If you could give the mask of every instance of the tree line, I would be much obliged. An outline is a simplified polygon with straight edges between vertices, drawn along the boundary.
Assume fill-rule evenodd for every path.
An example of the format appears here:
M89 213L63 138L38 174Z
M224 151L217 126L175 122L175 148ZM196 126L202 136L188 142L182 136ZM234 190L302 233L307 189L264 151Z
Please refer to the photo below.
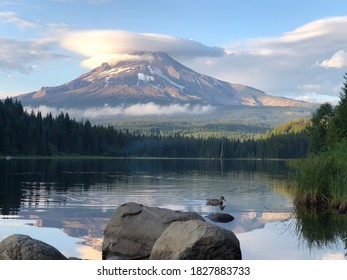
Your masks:
M191 136L184 136L179 133L170 136L148 135L130 132L126 129L118 129L113 126L92 125L89 120L76 121L67 114L61 113L54 117L50 113L43 117L40 113L28 112L24 110L20 101L8 98L0 103L0 155L23 156L81 155L96 156L113 156L166 157L237 158L292 158L305 157L308 149L307 121L296 121L285 124L264 135L245 140L241 139L230 139L223 137L217 137L199 138Z
M340 95L340 99L338 103L335 107L329 103L325 103L320 106L315 112L312 117L312 124L309 130L310 144L310 152L314 154L319 154L323 152L326 152L347 139L347 74L344 74L344 80L343 85L341 89Z
M297 213L312 214L316 217L317 211L324 214L331 213L335 213L342 214L347 213L347 164L346 160L347 154L347 75L345 75L343 85L340 94L340 99L337 105L333 106L329 103L322 104L313 114L308 132L310 143L308 157L297 162L297 166L298 172L295 173L296 183L294 185L294 203Z

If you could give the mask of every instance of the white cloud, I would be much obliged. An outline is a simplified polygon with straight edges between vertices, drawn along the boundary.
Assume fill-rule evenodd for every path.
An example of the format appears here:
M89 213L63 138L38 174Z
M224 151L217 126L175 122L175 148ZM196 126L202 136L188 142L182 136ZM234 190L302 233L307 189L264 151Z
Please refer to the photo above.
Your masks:
M0 5L5 6L19 6L28 8L37 9L41 9L41 7L37 5L30 4L25 2L21 2L7 1L2 1L0 4Z
M167 53L194 70L226 81L248 85L261 89L270 94L315 101L319 99L334 100L338 97L344 72L347 65L347 17L326 18L310 22L293 30L276 37L254 38L242 41L231 42L219 47L211 47L192 40L161 34L138 33L115 30L74 30L69 26L49 24L37 27L37 23L21 18L12 12L0 12L0 21L27 29L31 28L37 30L37 38L32 40L17 40L5 38L0 38L0 72L19 71L25 73L32 71L37 67L50 60L64 57L54 51L58 45L69 51L79 54L82 58L81 66L88 68L93 68L108 60L111 64L121 60L127 60L137 58L129 54L138 51L163 51Z
M65 57L65 56L54 53L51 50L54 45L54 42L49 42L38 40L25 40L21 41L12 39L0 38L0 72L15 71L26 73L33 71L39 67L43 61L47 61L53 59L61 58Z
M290 94L288 94L288 97L290 97L296 100L304 101L308 102L317 103L321 103L328 102L334 105L335 105L338 103L339 99L337 96L326 95L322 94L317 94L316 92L312 92L310 93L305 93L305 95L298 95L301 93L297 93L293 96L290 96Z
M0 22L4 22L6 24L12 24L21 29L34 29L34 34L32 39L21 39L23 40L8 38L4 38L0 37L0 73L7 73L13 71L17 71L23 73L28 73L38 69L46 62L55 59L67 58L67 56L54 51L59 45L59 41L62 34L72 30L70 26L53 24L42 25L36 22L27 20L20 17L15 13L11 12L0 12Z
M14 95L7 92L1 91L0 92L0 99L6 99L7 97L11 97Z
M341 51L336 52L331 58L327 59L320 63L318 62L317 64L325 68L342 68L347 66L347 53L343 50L339 50Z
M215 107L208 105L204 106L200 105L181 104L163 105L159 105L151 102L143 104L136 104L128 106L120 106L114 107L107 105L103 107L93 107L85 109L68 108L57 108L45 106L33 107L24 107L29 112L33 111L37 113L39 111L44 115L50 113L55 116L63 112L67 112L69 116L76 119L80 119L84 118L89 119L107 118L121 115L128 116L136 116L167 115L175 115L179 114L198 115L208 113L213 111Z
M290 97L303 97L307 100L317 101L317 98L332 99L339 96L340 87L347 62L347 17L337 17L322 19L311 22L292 31L284 33L278 37L260 38L254 38L242 41L232 42L224 45L227 54L222 57L211 57L207 59L199 57L192 61L186 61L186 65L197 71L231 82L249 85L263 90L269 94ZM317 85L314 89L304 86L312 84Z
M111 65L115 65L117 62L122 61L135 61L140 59L143 60L147 60L149 61L153 59L153 56L140 55L130 54L102 54L100 55L96 55L92 57L89 59L84 60L81 62L81 66L85 68L94 68L101 65L102 63L107 62Z
M105 59L110 58L113 62L116 57L120 57L120 55L129 54L139 51L159 52L160 51L165 52L174 57L178 57L186 59L191 59L197 57L211 57L222 56L224 53L224 49L217 47L209 47L192 40L161 34L138 33L116 30L89 30L87 31L82 31L68 32L62 39L62 46L67 49L87 57L87 59L80 64L83 66L93 68L99 66L101 57Z
M342 253L328 252L322 256L322 260L345 260L346 258L344 254Z
M4 21L2 22L13 24L22 29L34 28L38 28L39 26L36 22L24 19L20 17L15 13L11 12L0 12L0 21Z

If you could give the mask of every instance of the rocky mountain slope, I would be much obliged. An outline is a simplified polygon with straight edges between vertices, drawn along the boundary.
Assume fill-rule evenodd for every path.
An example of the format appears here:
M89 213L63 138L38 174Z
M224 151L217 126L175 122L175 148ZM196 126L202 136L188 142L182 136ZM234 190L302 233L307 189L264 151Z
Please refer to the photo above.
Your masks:
M133 54L139 59L118 62L115 66L105 63L98 67L65 84L54 87L44 87L37 91L21 95L19 98L25 106L33 106L44 105L65 108L82 108L102 106L106 104L110 106L117 106L151 102L157 104L193 104L218 106L222 105L274 106L306 106L307 103L269 95L260 90L243 85L225 82L206 75L200 74L176 61L166 54L161 52L156 53L138 52Z

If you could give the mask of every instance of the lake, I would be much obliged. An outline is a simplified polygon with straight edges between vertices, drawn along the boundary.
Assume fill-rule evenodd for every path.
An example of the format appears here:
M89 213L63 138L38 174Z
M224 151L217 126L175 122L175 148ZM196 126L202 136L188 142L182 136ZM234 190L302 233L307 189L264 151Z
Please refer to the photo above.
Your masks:
M124 203L132 201L148 206L155 206L184 211L194 211L205 217L212 212L224 212L234 216L236 220L225 224L212 222L206 217L206 221L234 232L240 241L243 259L254 260L267 260L336 259L345 259L347 239L347 215L312 215L295 211L287 184L291 173L285 161L265 160L230 160L196 159L131 159L127 158L85 159L0 159L0 240L11 234L19 233L26 234L52 245L68 257L76 257L86 259L101 259L101 247L104 227L117 207ZM227 200L225 209L206 205L206 198L219 198L222 194Z

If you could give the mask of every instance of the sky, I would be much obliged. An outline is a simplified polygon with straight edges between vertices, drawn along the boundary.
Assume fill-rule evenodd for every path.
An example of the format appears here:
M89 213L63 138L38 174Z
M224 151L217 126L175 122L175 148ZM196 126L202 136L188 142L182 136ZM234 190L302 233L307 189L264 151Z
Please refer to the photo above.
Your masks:
M289 1L267 0L126 0L22 0L7 1L0 0L0 98L36 91L45 86L57 86L70 81L104 62L114 63L120 60L128 59L133 51L164 51L180 62L196 71L225 81L247 85L263 90L268 94L313 102L329 102L334 103L338 101L344 75L347 71L347 0L293 0Z

